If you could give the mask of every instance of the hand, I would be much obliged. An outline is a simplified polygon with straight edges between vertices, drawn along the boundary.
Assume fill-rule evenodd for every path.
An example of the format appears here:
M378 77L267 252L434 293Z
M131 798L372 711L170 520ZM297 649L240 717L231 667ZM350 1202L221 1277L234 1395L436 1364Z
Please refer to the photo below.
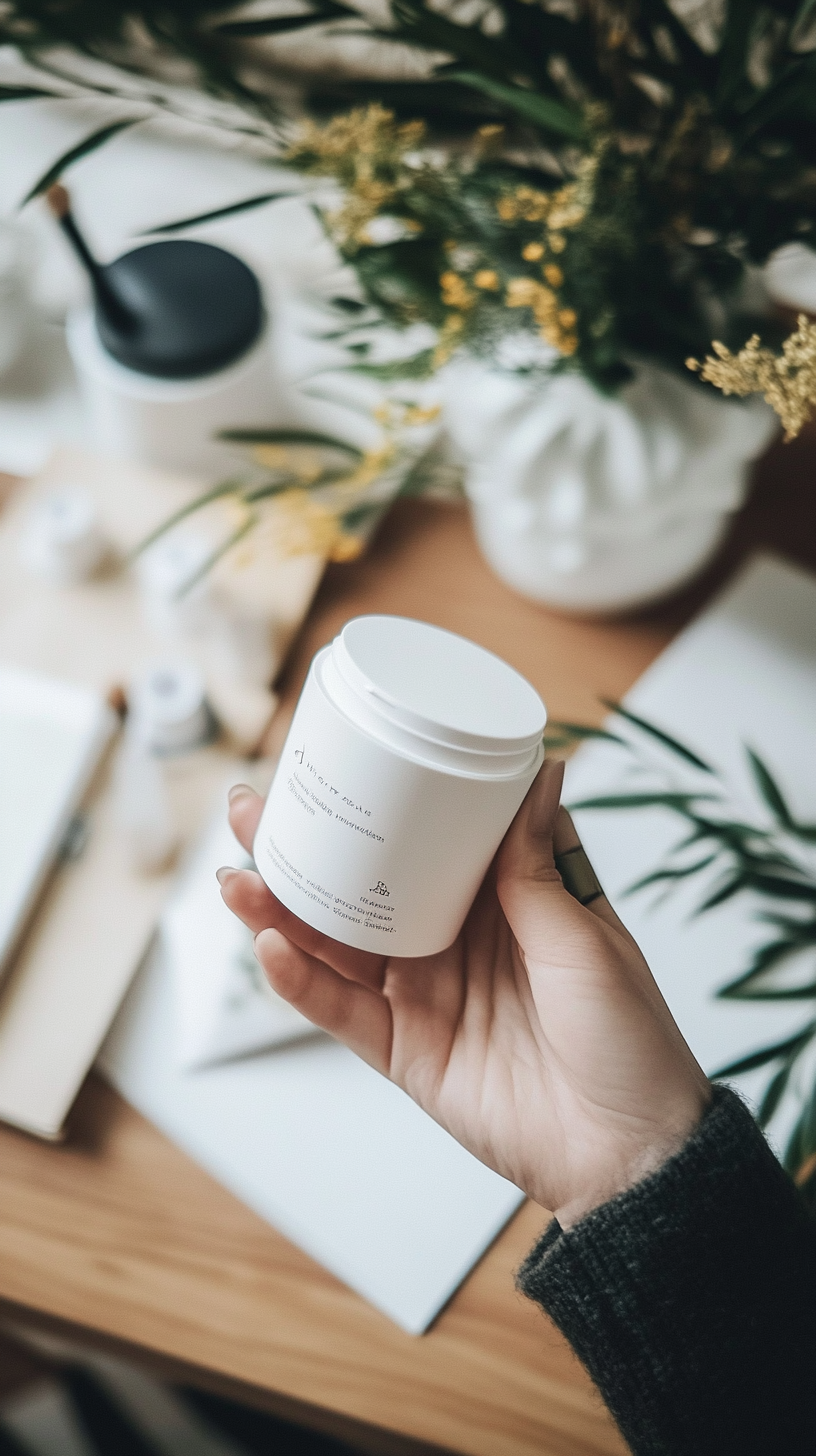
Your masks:
M569 816L559 806L563 765L546 761L498 851L458 939L448 950L426 958L390 958L350 948L307 926L278 901L255 872L219 870L224 901L256 933L255 953L273 988L310 1019L395 1082L473 1154L556 1214L563 1228L653 1170L680 1147L701 1117L710 1096L709 1085L673 1020L642 955L604 896L583 907L565 890L552 855L579 843ZM243 786L231 795L230 822L240 842L250 851L264 801Z

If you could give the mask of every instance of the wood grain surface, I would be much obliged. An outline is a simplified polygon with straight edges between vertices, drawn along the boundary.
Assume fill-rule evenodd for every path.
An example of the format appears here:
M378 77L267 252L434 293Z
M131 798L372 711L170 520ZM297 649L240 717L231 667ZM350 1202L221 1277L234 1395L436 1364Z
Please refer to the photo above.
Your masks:
M394 1456L439 1447L471 1456L599 1456L625 1449L590 1382L553 1326L513 1289L512 1272L545 1223L546 1213L529 1204L518 1213L424 1338L409 1338L246 1209L92 1076L79 1096L63 1146L49 1147L0 1129L0 1314L24 1327L38 1325L133 1353L154 1368L229 1392L354 1441L360 1450ZM621 696L686 619L753 545L767 545L805 564L816 565L816 442L811 435L788 447L774 447L758 470L757 488L716 563L696 587L660 608L618 621L590 622L563 617L521 600L495 580L478 554L464 509L418 502L396 508L365 560L330 569L280 686L285 707L272 732L279 742L311 655L352 614L374 610L417 616L464 633L507 658L536 684L555 717L599 721L601 699Z

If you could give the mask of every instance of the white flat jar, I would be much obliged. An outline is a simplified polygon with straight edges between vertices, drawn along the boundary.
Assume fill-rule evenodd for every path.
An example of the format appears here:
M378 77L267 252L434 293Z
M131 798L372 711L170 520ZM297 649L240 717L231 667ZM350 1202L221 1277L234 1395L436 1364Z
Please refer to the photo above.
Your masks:
M543 760L544 703L529 683L503 660L461 637L428 624L397 617L373 616L356 618L312 661L256 835L254 854L258 870L275 895L308 925L355 948L404 957L431 956L454 942L493 857Z

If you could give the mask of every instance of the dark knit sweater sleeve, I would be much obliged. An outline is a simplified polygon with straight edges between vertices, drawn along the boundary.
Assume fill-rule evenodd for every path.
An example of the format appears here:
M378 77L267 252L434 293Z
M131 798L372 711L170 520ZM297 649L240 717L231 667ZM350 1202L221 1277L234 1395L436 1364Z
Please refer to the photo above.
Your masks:
M799 1194L775 1158L745 1106L735 1094L719 1087L701 1124L683 1148L657 1172L594 1211L566 1232L553 1221L518 1273L518 1286L553 1318L587 1368L636 1456L810 1456L816 1452L816 1228Z

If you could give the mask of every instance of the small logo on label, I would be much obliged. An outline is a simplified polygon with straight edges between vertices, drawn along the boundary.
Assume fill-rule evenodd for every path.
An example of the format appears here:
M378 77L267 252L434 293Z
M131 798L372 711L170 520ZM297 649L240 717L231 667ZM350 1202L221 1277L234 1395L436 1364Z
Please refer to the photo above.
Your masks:
M299 764L303 764L305 753L305 743L302 748L295 750L294 755Z
M370 893L375 893L381 896L385 897L390 895L390 892L385 884L382 880L379 880L376 885L370 888Z

